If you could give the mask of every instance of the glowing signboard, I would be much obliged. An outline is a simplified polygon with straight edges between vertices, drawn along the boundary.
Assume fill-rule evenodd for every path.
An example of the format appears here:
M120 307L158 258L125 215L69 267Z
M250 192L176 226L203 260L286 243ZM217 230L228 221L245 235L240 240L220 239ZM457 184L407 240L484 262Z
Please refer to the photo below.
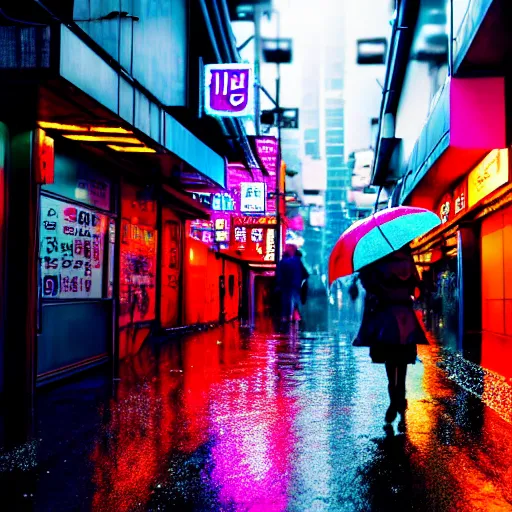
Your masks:
M275 177L276 175L278 156L279 148L277 140L275 137L252 137L250 140L257 156L267 173L271 176Z
M254 183L245 182L240 184L241 189L240 202L240 211L247 213L265 213L265 188L266 190L265 183L260 182Z
M266 244L266 248L264 257L264 261L271 262L275 260L275 247L276 229L267 229Z
M235 207L234 202L230 194L226 193L220 194L222 193L217 193L213 195L212 202L212 209L216 211L234 211Z
M41 196L40 249L41 281L41 295L45 298L71 299L84 298L99 298L103 297L104 259L105 240L108 221L106 216L95 212L85 207L80 207L55 199Z
M448 222L453 216L453 207L452 203L453 199L451 194L445 194L438 208L438 214L440 218L442 223Z
M509 180L508 149L502 150L494 150L485 157L480 164L471 171L468 177L468 207L472 207L489 194L508 182Z
M192 221L190 227L190 237L195 239L201 241L206 244L210 244L214 242L214 223L211 221Z
M233 222L235 226L241 226L262 225L277 225L277 218L272 216L258 217L245 217L241 216L239 217L234 217Z
M224 218L217 218L215 221L215 242L229 242L229 228L227 220Z
M204 80L205 90L205 103L204 107L206 114L219 117L243 117L253 115L253 102L254 82L252 66L248 64L240 64L221 64L205 65L205 72Z
M465 179L460 185L456 187L453 196L453 205L454 215L456 216L460 214L466 210L467 202L467 182Z
M234 237L236 242L245 244L247 241L247 228L244 226L238 226L234 228Z

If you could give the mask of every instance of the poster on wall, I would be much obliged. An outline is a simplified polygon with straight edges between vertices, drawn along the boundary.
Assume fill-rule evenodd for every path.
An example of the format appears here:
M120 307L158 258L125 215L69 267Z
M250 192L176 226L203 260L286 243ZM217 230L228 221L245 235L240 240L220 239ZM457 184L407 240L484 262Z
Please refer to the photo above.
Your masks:
M156 230L146 226L131 223L123 218L121 226L121 258L119 288L120 298L121 316L128 315L130 323L148 321L154 319L155 315L156 285L156 242L157 235Z
M42 196L40 214L40 254L41 276L41 294L43 298L63 299L102 298L103 294L103 272L105 237L108 224L108 217L84 207L80 207L55 199Z

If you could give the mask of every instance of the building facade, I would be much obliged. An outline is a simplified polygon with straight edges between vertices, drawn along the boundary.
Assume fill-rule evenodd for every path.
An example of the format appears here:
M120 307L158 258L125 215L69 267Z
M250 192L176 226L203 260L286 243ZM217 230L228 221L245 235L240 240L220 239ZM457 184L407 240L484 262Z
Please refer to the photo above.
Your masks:
M237 63L240 59L233 42L227 8L219 13L215 2L158 1L124 2L121 12L110 1L36 2L25 0L2 9L0 31L0 281L2 288L0 314L0 396L7 412L3 432L10 441L23 438L31 428L32 401L36 387L104 363L111 363L115 374L118 360L133 356L150 336L196 324L211 324L239 317L243 276L240 263L190 236L192 223L198 219L210 222L213 210L193 198L198 191L226 192L226 161L239 161L248 168L256 162L242 123L235 119L217 119L199 115L201 102L199 64Z
M381 107L379 135L372 179L374 184L390 189L392 205L407 204L425 207L437 211L442 221L442 227L415 242L414 247L424 283L424 312L427 328L436 335L445 348L482 368L486 376L482 381L482 393L486 394L495 382L491 376L512 377L511 351L512 343L508 276L510 271L509 242L511 193L510 188L510 98L508 54L512 41L506 30L511 14L507 2L489 0L485 2L444 0L416 2L398 1L387 68L385 90Z

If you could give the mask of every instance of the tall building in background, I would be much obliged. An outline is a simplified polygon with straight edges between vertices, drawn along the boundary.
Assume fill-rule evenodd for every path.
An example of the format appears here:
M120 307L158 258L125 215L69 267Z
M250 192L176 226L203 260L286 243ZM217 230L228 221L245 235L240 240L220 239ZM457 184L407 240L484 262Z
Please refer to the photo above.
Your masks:
M325 208L326 224L324 232L324 262L325 266L331 249L343 231L349 226L350 222L348 218L347 201L350 184L350 177L345 160L344 84L345 39L344 34L345 12L345 2L338 2L335 8L325 10L326 17L323 34L322 55L318 55L322 62L321 81L321 140L322 152L325 156L326 163L327 185L325 200Z

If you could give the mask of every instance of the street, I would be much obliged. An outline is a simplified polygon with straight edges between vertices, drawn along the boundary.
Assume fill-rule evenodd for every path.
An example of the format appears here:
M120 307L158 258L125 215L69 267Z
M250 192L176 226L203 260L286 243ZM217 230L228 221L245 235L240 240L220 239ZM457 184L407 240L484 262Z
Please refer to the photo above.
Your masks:
M435 346L421 348L417 365L409 367L407 429L405 434L383 429L387 395L384 367L371 364L366 350L351 347L355 316L335 312L327 322L324 304L311 303L304 322L320 329L276 336L270 320L260 319L253 334L233 322L223 327L184 336L178 340L161 340L144 346L138 354L122 363L120 380L112 384L102 371L51 389L41 390L37 399L38 431L34 442L0 459L3 501L14 503L9 510L62 511L83 510L106 511L365 511L408 510L443 511L512 511L512 429L507 417L462 388L441 367L442 357Z

